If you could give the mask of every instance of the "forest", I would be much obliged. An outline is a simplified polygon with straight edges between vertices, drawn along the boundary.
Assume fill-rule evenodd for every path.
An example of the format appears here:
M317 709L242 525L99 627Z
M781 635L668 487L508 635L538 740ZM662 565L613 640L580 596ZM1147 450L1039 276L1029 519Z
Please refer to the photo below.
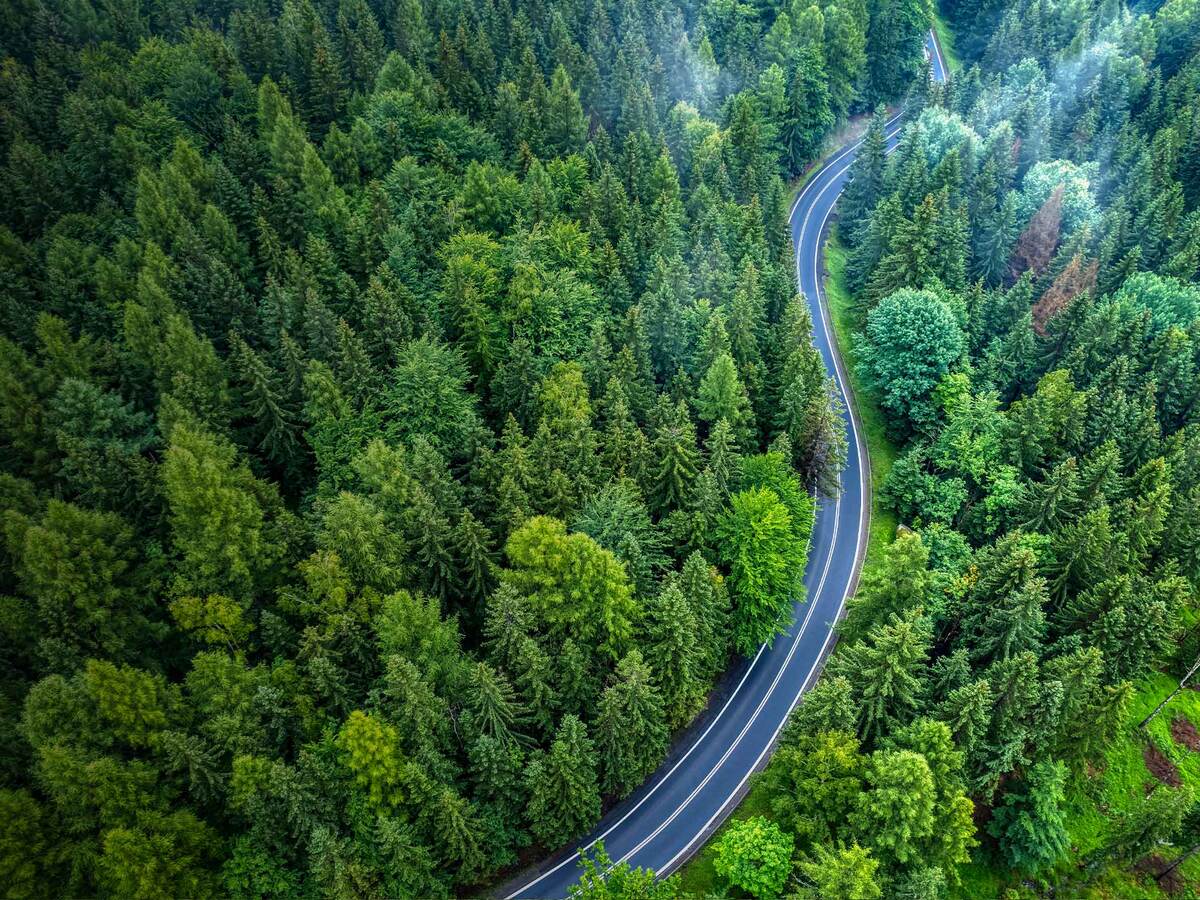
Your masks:
M1052 0L948 0L942 7L963 64L946 85L920 79L894 152L888 156L884 113L870 122L836 224L863 399L878 406L895 456L882 480L877 512L900 526L875 551L840 628L841 642L820 681L801 703L754 796L757 815L736 818L707 850L720 886L758 897L1112 897L1195 896L1200 829L1195 733L1196 704L1178 691L1200 662L1200 17L1200 4L1171 0L1154 9Z
M870 119L835 226L853 306L855 369L896 453L876 502L899 526L872 554L824 674L798 708L757 790L766 812L734 821L711 845L722 894L924 898L1154 889L1200 842L1200 779L1151 784L1077 838L1071 811L1112 777L1146 678L1178 684L1200 652L1200 8L1195 0L1132 8L1111 0L752 0L153 0L4 0L0 12L0 877L6 897L473 897L580 837L654 771L732 663L784 631L801 585L818 500L834 494L847 451L841 412L797 289L788 218L794 187L837 129ZM604 863L585 861L582 898L678 896L682 882ZM946 20L964 64L944 86L930 81L923 40L936 12ZM903 105L907 124L889 156L884 120ZM1155 857L1141 881L1104 881Z
M481 893L517 867L576 839L654 770L728 665L783 630L799 597L817 497L833 492L846 450L841 418L793 275L787 188L839 121L900 96L920 71L929 10L920 0L621 2L610 0L154 0L14 0L0 4L0 877L5 897L439 897Z

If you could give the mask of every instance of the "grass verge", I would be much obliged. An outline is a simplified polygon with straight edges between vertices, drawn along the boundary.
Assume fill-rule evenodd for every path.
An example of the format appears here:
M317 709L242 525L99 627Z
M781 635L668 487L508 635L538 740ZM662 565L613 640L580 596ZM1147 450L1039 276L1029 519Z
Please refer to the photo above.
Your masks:
M841 353L862 426L860 436L866 443L871 460L872 482L872 517L865 565L869 565L894 536L897 522L894 512L880 507L877 493L897 454L897 448L887 437L885 420L872 389L862 381L858 373L858 332L861 327L850 293L845 284L845 270L848 254L834 232L826 246L826 298L836 340ZM720 887L714 868L713 844L729 822L759 815L770 815L769 796L756 775L748 793L727 821L681 871L682 889L689 894L704 896L715 894Z
M896 514L891 509L882 507L879 501L879 493L898 453L898 447L888 438L885 418L874 391L860 376L860 346L862 322L845 281L845 270L849 255L834 229L827 243L825 256L828 275L825 288L826 300L837 344L842 357L861 426L860 438L865 441L871 464L872 498L872 515L865 566L871 565L881 551L894 537L897 524Z
M934 27L941 50L948 69L952 73L959 71L962 67L961 61L956 50L955 35L952 29L939 12L934 15Z

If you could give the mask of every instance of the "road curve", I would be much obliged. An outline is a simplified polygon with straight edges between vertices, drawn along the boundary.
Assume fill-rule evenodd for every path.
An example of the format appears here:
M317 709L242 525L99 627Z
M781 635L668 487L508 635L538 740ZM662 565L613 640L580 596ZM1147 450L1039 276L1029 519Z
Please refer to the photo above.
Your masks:
M825 305L823 252L827 226L857 151L857 142L830 157L809 180L797 198L790 215L799 287L808 299L814 325L813 338L845 404L848 451L839 497L820 501L804 580L807 598L796 602L792 626L735 673L731 690L641 787L606 816L580 844L585 850L601 839L613 863L625 862L665 875L675 870L695 852L744 796L750 776L763 766L793 707L816 678L834 639L833 628L855 586L865 547L870 513L869 464ZM578 879L579 851L560 853L533 872L526 872L497 892L502 898L564 898ZM947 70L932 32L926 40L935 79L943 81ZM889 149L894 146L900 127L900 114L888 121Z

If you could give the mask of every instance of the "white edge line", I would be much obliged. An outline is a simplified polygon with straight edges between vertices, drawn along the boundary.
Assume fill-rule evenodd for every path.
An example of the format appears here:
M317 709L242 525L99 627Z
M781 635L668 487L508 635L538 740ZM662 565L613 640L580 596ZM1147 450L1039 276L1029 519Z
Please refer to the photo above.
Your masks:
M768 646L765 642L759 649L734 691L701 735L648 792L616 822L585 846L512 893L506 896L505 900L514 900L522 893L556 872L565 865L576 860L615 830L649 799L699 745L724 714ZM736 747L772 694L805 631L815 607L815 599L822 589L832 562L833 549L837 542L837 522L840 516L840 494L834 505L835 513L834 535L826 559L821 581L809 600L809 610L783 665L754 714L722 758L710 771L702 782L659 828L623 857L615 865L637 852L671 822L708 781ZM801 200L814 185L845 155L862 145L862 138L843 149L824 163L800 191L789 212L789 223ZM789 715L803 693L816 667L820 662L833 635L834 629L832 623L821 651L789 707ZM865 501L865 470L862 465L863 447L853 412L848 410L847 418L854 432L860 459L860 486ZM788 720L786 715L750 771L735 788L735 795L755 771L764 754L773 746L775 739ZM683 850L669 861L658 873L660 877L665 876L683 853L687 851L720 813L715 814ZM841 370L841 361L838 353L834 352L830 355L834 362L834 373L843 396L850 405ZM820 296L822 278L818 268L815 272L817 291L817 300L828 335L833 335ZM936 37L930 33L944 81L945 75L944 61ZM885 131L893 126L905 114L903 109L885 121ZM823 188L818 196L822 195L848 168L848 164ZM823 220L820 228L822 233L836 203L830 207ZM856 548L861 545L864 530L860 519ZM840 614L849 591L849 581L834 621ZM819 233L814 255L819 259L820 245ZM885 135L885 142L898 134L897 130ZM801 235L808 225L807 215L801 226ZM797 254L797 282L799 282L799 258Z
M823 659L827 648L834 635L834 625L840 616L850 590L851 578L847 583L821 649L801 684L789 707L788 715L784 717L756 759L748 774L739 783L731 796L735 795L757 769L763 758L773 746L779 734L785 726L792 711L807 688L817 667ZM832 339L834 336L830 325L825 316L825 310L821 300L821 285L822 277L819 265L814 265L814 274L817 291L816 301L822 313L823 324L830 339L831 357L834 362L834 374L840 390L849 403L840 369L840 360ZM708 829L724 810L727 804L723 804L704 824L697 833L659 872L660 876L668 875L681 858L686 856L697 841L706 833ZM863 444L852 412L848 408L847 417L854 435L859 458L859 473L860 489L865 503L865 470L862 464ZM824 231L835 207L836 201L826 213L819 228L817 240L814 250L814 260L819 261L821 246L820 236ZM849 167L851 163L838 172L818 195L818 200ZM861 543L864 531L861 515L856 540L856 552ZM831 543L830 554L826 572L832 560L832 550L837 540L836 524L834 538ZM800 235L803 235L808 226L810 216L806 216L801 225ZM815 607L820 588L813 595L812 607L809 612L810 617ZM797 254L797 269L799 281L799 255ZM884 138L889 139L899 132L894 132ZM835 510L840 504L840 495L835 504ZM800 635L796 638L798 644Z
M841 500L839 496L834 503L834 518L833 535L825 560L821 578L808 598L809 608L800 629L794 638L788 654L756 710L730 746L703 779L674 811L671 815L632 849L613 862L610 868L623 862L639 851L673 821L715 774L737 747L744 736L773 695L774 690L789 664L807 628L816 606L816 599L823 589L834 557L834 550L838 542ZM794 203L789 219L808 190L833 167L835 163L861 144L861 140L845 148L826 163L822 167L805 186ZM757 768L758 763L774 743L775 738L787 721L786 715L781 723L747 775L735 787L734 793L737 793ZM864 488L861 439L852 415L848 414L854 434L860 462L860 489ZM818 192L817 199L823 196L848 169L853 163L841 167ZM821 245L819 237L832 213L836 201L823 218L818 234L818 239L814 249L814 262L819 261ZM840 389L845 397L845 388L840 370L838 354L831 353L834 363L834 374ZM814 274L817 286L817 301L820 308L820 281L819 266L814 265ZM812 213L811 209L801 223L800 234L803 235L808 228ZM861 544L863 531L861 515L856 540L856 551ZM658 874L665 875L680 854L676 854ZM681 852L685 852L705 830L712 820L711 819ZM885 141L890 140L898 134L901 129L897 128L885 134ZM799 697L804 691L803 685L788 709L789 715ZM819 659L824 655L824 649L833 631L832 623ZM839 615L849 589L849 581L838 610ZM833 332L827 321L823 318L827 334L832 337ZM899 113L887 122L890 127L903 114ZM799 288L799 254L796 256L797 282ZM812 668L805 682L811 677Z
M767 646L765 642L759 649L757 653L728 699L714 718L691 746L643 797L617 821L585 846L577 850L573 854L512 893L506 896L504 900L514 900L522 893L556 872L568 863L578 859L622 824L644 803L648 800L666 780L701 743L728 708L762 655Z
M800 628L792 640L788 653L754 712L722 756L710 769L703 779L663 822L632 849L623 854L613 865L619 865L641 850L677 817L716 774L736 749L773 696L775 690L787 669L806 631L816 606L815 598L823 589L831 567L837 542L841 503L840 498L834 501L833 536L825 559L821 578L810 596L805 597L808 608ZM737 787L744 783L744 778Z
M841 614L850 590L851 579L847 585L838 609L821 650L797 692L789 710L789 716L785 717L747 775L739 784L731 796L737 793L752 774L756 771L764 756L771 748L795 706L805 691L817 667L823 659L834 634L834 625ZM869 509L866 503L866 493L867 487L866 476L868 468L862 464L865 455L869 459L859 433L856 417L850 406L850 398L843 380L842 361L834 341L830 341L830 346L834 367L834 374L847 405L847 418L854 433L860 462L859 481L864 503L864 509ZM691 848L721 814L728 804L724 804L713 816L709 818L697 834L673 857L656 873L660 877L667 877L682 857L686 858ZM823 324L828 336L833 337L832 324L828 316L827 306L822 300L822 275L819 265L815 264L814 271L818 308L821 312ZM850 150L862 144L861 140L834 157L812 179L798 196L789 216L790 219L808 187L824 174L824 170ZM821 244L820 238L836 205L835 200L823 218L814 250L814 262L819 263ZM931 29L929 34L936 53L941 71L940 81L945 81L947 73L936 36ZM861 517L857 543L860 545L866 531L862 526ZM797 252L796 265L798 285L800 278L800 258ZM899 113L886 123L886 127L890 127L903 113ZM799 230L802 236L808 224L807 215ZM898 134L901 128L889 134L885 134L885 142ZM844 169L832 178L831 183L849 168L849 164ZM885 154L890 154L894 149L885 147ZM828 184L821 193L828 189Z

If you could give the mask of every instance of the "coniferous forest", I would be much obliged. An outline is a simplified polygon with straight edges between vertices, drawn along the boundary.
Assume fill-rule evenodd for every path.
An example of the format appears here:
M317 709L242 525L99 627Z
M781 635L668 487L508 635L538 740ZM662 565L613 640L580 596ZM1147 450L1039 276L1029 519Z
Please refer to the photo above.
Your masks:
M837 278L849 299L855 361L865 396L886 423L884 470L875 514L900 527L875 547L842 626L838 650L800 707L755 794L757 815L733 823L708 851L720 883L760 897L1121 897L1196 896L1200 842L1200 742L1192 740L1200 709L1185 686L1200 661L1200 7L1180 0L1133 10L1119 3L948 1L942 8L963 63L945 86L920 79L894 153L885 154L885 115L872 119L841 206L836 235L845 253Z
M0 772L0 877L6 897L432 897L477 892L504 871L574 840L653 771L732 659L783 629L800 588L817 495L835 485L846 441L792 270L786 181L815 156L829 128L863 105L896 97L919 71L928 12L919 2L795 4L365 0L109 3L12 0L0 18L0 322Z
M1182 681L1200 652L1200 10L1197 0L1131 8L1110 0L790 0L246 0L0 0L0 885L8 897L439 897L476 895L581 836L655 770L732 663L783 631L799 597L818 498L834 494L847 451L842 418L797 283L788 217L796 183L838 130L866 129L836 226L860 398L883 414L875 518L897 526L876 541L825 673L797 710L754 794L763 814L736 819L711 846L719 892L766 897L1034 896L1189 886L1200 823L1200 751L1154 743L1179 721L1186 693L1139 730L1137 721ZM1146 744L1172 765L1111 807L1121 749ZM623 869L585 882L587 897L676 896L684 887ZM963 62L944 86L930 81L923 42L939 12ZM903 105L907 124L889 157L884 122Z

